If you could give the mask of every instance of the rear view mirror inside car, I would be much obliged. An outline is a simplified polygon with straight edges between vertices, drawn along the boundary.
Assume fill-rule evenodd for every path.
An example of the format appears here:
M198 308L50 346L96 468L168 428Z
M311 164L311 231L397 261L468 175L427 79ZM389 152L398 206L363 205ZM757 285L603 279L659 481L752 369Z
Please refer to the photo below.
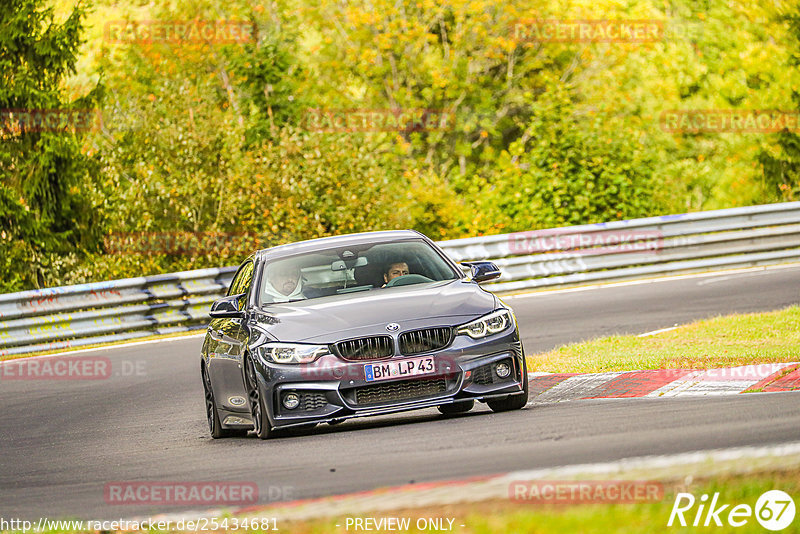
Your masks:
M343 271L343 270L366 266L368 262L367 258L362 256L357 258L354 260L339 260L332 262L331 267L331 271Z

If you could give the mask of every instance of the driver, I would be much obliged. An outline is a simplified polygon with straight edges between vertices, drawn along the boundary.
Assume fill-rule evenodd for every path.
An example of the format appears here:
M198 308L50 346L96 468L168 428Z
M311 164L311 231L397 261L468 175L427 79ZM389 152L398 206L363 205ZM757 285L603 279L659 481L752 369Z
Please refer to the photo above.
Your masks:
M268 266L267 271L268 276L264 286L264 294L272 299L272 302L287 302L291 300L299 300L307 298L303 294L302 280L299 266L284 263Z
M385 284L387 284L393 279L402 276L410 274L409 268L407 263L403 262L395 262L393 263L389 263L384 270L383 278L384 277Z

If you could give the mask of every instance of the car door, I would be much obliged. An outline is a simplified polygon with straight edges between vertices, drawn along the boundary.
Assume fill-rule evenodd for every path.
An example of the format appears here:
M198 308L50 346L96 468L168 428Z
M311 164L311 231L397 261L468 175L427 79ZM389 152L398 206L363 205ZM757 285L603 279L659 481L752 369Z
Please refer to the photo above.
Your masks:
M243 328L243 318L213 318L208 327L209 347L208 371L216 389L220 393L217 396L222 408L233 411L242 409L244 386L242 378L242 357L246 344L246 339ZM239 303L239 309L245 309L254 270L254 262L252 258L245 261L238 270L231 283L227 296L244 294Z
M237 354L237 349L235 345L236 333L241 325L241 318L213 318L208 325L208 332L212 341L209 345L210 352L222 355L233 355ZM240 294L240 288L244 286L248 275L252 278L252 270L253 264L252 260L248 259L240 267L234 276L227 292L225 296L230 296Z

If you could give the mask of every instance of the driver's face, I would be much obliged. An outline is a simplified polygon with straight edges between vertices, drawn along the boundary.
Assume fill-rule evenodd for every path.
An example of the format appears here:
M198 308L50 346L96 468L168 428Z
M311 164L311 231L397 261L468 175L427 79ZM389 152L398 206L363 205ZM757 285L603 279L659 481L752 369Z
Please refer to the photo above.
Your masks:
M286 268L276 272L271 280L273 287L278 291L284 295L290 295L297 286L300 276L300 270L295 268Z
M409 274L409 269L407 264L403 262L399 263L395 263L389 266L388 273L384 274L384 279L386 283L397 277L407 275Z

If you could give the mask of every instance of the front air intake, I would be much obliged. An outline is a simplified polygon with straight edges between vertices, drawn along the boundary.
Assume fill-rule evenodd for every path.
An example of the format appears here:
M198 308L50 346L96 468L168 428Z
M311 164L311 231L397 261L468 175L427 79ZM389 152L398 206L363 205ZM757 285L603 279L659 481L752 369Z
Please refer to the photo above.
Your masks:
M336 350L343 359L358 361L381 359L391 357L394 353L393 339L389 336L374 336L342 341L335 344Z
M438 327L434 328L405 332L399 337L400 352L404 355L410 355L426 353L442 349L450 345L452 341L453 335L452 327Z

